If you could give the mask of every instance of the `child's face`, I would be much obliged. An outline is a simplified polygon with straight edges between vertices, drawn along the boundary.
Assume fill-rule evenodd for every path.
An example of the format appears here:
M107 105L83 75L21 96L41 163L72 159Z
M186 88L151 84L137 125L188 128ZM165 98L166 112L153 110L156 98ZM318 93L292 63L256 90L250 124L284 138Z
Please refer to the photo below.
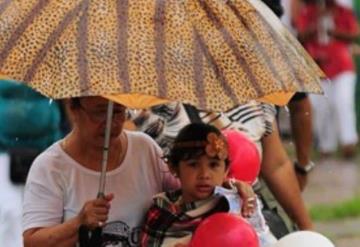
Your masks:
M182 188L183 199L185 203L205 199L212 195L215 186L221 186L223 183L228 171L225 166L225 161L220 160L216 158L211 158L206 155L201 155L200 157L194 158L188 160L180 161L179 166L177 173L181 182Z

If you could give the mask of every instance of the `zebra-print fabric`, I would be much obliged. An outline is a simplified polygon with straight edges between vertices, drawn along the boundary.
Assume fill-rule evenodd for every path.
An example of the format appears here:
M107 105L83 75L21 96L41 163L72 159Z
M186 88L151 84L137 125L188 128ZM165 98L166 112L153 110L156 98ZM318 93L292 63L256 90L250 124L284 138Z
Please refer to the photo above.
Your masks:
M200 111L199 114L203 122L211 124L222 130L225 129L237 129L244 132L250 139L257 143L257 144L260 149L260 141L262 137L269 135L272 131L272 124L275 118L276 111L274 106L268 104L260 103L254 101L247 104L235 107L234 108L222 113L206 112ZM167 152L178 132L191 121L183 105L179 103L171 103L160 107L156 107L136 113L132 112L132 118L139 131L140 130L148 134L157 141L158 144Z

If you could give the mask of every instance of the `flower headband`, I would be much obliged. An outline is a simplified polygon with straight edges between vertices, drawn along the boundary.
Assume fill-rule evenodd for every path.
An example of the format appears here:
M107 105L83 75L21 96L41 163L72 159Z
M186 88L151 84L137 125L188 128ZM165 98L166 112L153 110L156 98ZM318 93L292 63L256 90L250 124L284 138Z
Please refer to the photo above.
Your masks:
M207 135L207 140L205 141L187 141L175 143L173 148L186 148L201 147L205 147L205 152L209 157L213 158L217 156L220 160L224 160L228 157L228 153L226 141L221 135L217 135L216 133L212 132Z

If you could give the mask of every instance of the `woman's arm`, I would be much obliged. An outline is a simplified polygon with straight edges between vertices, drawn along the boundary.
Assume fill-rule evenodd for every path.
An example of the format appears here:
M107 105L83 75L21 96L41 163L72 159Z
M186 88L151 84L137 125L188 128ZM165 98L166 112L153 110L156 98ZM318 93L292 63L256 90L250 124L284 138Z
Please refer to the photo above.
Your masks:
M347 9L340 12L337 14L343 18L343 22L342 25L337 25L334 29L329 31L329 35L330 35L336 39L349 43L353 43L358 39L360 34L360 30L358 22L355 13L349 9Z
M63 223L49 227L39 228L32 228L25 231L23 235L24 241L24 247L45 247L49 246L60 247L70 247L75 246L78 240L78 231L80 226L83 225L90 229L94 229L97 227L101 227L107 220L110 207L110 202L114 196L113 194L108 194L102 198L98 198L94 200L91 200L85 203L80 213L75 217Z
M305 207L301 194L299 186L296 179L294 169L285 151L279 136L278 130L275 121L273 124L273 132L262 139L263 151L263 159L261 169L261 173L269 187L280 204L301 230L313 228L310 217Z
M288 105L290 111L291 129L293 137L293 141L295 145L296 153L296 157L299 165L304 166L310 162L310 157L312 145L313 136L312 135L312 110L310 100L307 95L301 99L291 100ZM296 173L296 175L301 191L303 191L307 183L308 175L304 174Z
M329 35L335 38L335 39L342 40L344 42L352 43L357 41L356 40L359 38L359 32L351 33L345 31L337 30L331 30L330 32L329 30Z
M40 247L44 246L65 247L70 247L74 246L77 242L78 238L78 230L80 226L80 221L79 217L75 217L62 224L57 225L52 227L42 228L33 228L28 230L24 232L23 236L24 242L24 247Z

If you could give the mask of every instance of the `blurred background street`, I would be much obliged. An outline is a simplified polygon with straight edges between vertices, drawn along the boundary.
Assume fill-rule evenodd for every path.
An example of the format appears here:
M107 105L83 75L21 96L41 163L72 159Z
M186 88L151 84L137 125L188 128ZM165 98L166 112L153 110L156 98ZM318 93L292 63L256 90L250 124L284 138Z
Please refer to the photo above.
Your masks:
M333 158L318 160L317 166L310 175L308 186L304 192L304 199L307 205L311 210L313 218L315 218L315 229L333 240L337 247L347 247L360 246L360 202L359 197L360 193L360 176L359 155L356 159L349 161L342 160L335 157ZM320 204L324 207L319 207Z
M309 174L307 187L303 193L304 200L311 213L313 221L315 226L315 230L330 238L334 243L336 247L351 247L360 246L360 153L358 148L356 157L349 159L342 158L340 152L326 158L322 158L316 151L313 151L312 158L316 164L314 170ZM289 120L289 112L284 108L280 113L279 118L279 124L284 143L288 151L290 157L294 158L295 153L293 143L291 139Z

